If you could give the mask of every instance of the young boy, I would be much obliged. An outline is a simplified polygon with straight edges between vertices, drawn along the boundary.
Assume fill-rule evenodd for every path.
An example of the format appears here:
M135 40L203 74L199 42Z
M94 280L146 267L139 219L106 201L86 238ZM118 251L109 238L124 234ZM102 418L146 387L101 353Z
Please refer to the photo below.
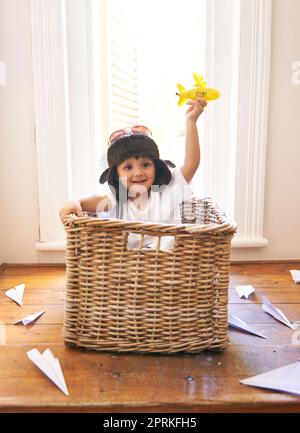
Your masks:
M104 196L95 195L75 201L68 202L64 205L59 214L62 222L67 215L72 214L83 217L83 212L100 214L105 211L106 216L138 221L155 221L167 223L180 223L179 205L186 198L192 195L192 190L189 185L200 163L200 148L196 123L207 104L203 98L187 102L189 106L186 112L186 132L185 155L182 167L171 172L168 167L176 167L169 161L160 160L158 147L151 137L151 132L147 127L139 125L126 129L115 131L110 137L107 158L109 167L103 172L100 178L101 183L108 182L111 192Z

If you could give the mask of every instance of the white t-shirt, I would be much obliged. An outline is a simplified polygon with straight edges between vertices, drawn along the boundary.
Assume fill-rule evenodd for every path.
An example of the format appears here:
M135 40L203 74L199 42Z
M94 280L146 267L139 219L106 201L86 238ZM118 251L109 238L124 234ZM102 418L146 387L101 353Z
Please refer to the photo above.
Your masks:
M109 218L115 218L120 217L125 220L136 221L141 221L156 222L168 224L181 224L180 204L185 200L189 198L193 195L193 191L191 185L186 181L181 172L180 168L175 168L172 173L172 178L169 184L157 189L152 189L147 204L143 210L138 209L132 200L129 199L121 208L118 216L117 213L116 199L110 189L107 194L113 205L111 211L104 215ZM128 249L138 248L140 240L140 235L131 233L128 238ZM167 250L172 248L174 238L169 236L161 237L160 249ZM143 248L156 248L157 242L157 238L150 236L144 236Z

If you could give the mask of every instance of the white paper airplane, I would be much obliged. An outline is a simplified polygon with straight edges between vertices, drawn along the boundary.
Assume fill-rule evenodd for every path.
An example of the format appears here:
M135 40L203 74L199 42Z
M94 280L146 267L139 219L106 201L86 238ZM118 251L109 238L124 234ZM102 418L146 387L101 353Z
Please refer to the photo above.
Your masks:
M292 276L294 282L296 283L300 283L300 270L290 270L290 272Z
M240 383L247 385L258 387L271 389L300 395L300 363L299 361L280 368L255 376L242 380L240 380Z
M62 391L65 395L69 395L69 394L64 378L59 361L58 359L54 357L50 349L46 349L42 354L36 349L33 349L29 351L28 350L27 355L32 362Z
M25 284L20 284L10 289L5 292L6 296L7 296L13 300L21 306L23 306L22 302L24 290L25 288Z
M228 318L228 324L233 327L240 329L258 336L264 338L268 338L261 333L253 327L247 324L243 321L237 317L229 313Z
M263 296L262 298L263 302L262 307L265 312L271 315L276 319L292 329L296 329L295 328L290 322L280 309L276 308L267 298Z
M23 325L27 325L32 322L34 321L46 311L42 311L35 313L13 323L15 324L22 323Z
M255 288L251 285L239 285L235 287L235 288L240 298L244 297L243 296L248 299L248 296L255 291Z

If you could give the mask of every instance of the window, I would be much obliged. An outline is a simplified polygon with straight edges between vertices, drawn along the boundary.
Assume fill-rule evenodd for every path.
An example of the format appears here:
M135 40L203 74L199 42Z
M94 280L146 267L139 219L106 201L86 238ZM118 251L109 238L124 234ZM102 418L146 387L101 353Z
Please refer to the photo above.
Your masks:
M180 81L187 86L192 84L192 72L202 72L209 85L219 88L222 94L220 100L210 103L205 116L198 123L203 152L201 169L193 181L197 193L214 196L237 221L240 232L233 243L237 246L262 246L266 244L263 233L264 170L266 143L271 22L271 0L168 0L160 1L74 0L31 0L34 84L36 113L36 134L38 155L40 207L40 241L37 248L59 248L56 241L64 240L64 234L57 216L58 209L69 198L99 191L98 177L105 162L105 144L110 131L119 127L125 120L129 124L140 122L147 123L160 147L162 156L180 163L184 146L184 109L177 107L176 83Z
M166 0L162 2L158 0L151 1L143 0L107 0L108 38L108 70L110 86L109 111L109 127L110 131L137 123L147 124L153 132L153 137L159 146L162 158L172 160L177 165L183 162L185 136L184 125L184 119L185 108L177 106L176 84L180 82L187 86L193 86L192 72L205 73L205 53L206 49L205 28L206 2L202 0ZM194 182L198 193L203 192L199 186L204 184L198 179ZM105 151L103 157L105 163Z

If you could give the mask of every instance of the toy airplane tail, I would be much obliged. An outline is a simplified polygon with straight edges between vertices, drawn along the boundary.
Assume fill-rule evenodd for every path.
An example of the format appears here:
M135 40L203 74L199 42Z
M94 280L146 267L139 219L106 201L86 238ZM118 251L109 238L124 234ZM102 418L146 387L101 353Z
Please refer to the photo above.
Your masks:
M178 104L179 106L184 104L184 102L188 99L185 97L180 95L180 93L178 93L177 94L179 97ZM184 86L180 84L177 84L177 89L181 92L186 90Z

